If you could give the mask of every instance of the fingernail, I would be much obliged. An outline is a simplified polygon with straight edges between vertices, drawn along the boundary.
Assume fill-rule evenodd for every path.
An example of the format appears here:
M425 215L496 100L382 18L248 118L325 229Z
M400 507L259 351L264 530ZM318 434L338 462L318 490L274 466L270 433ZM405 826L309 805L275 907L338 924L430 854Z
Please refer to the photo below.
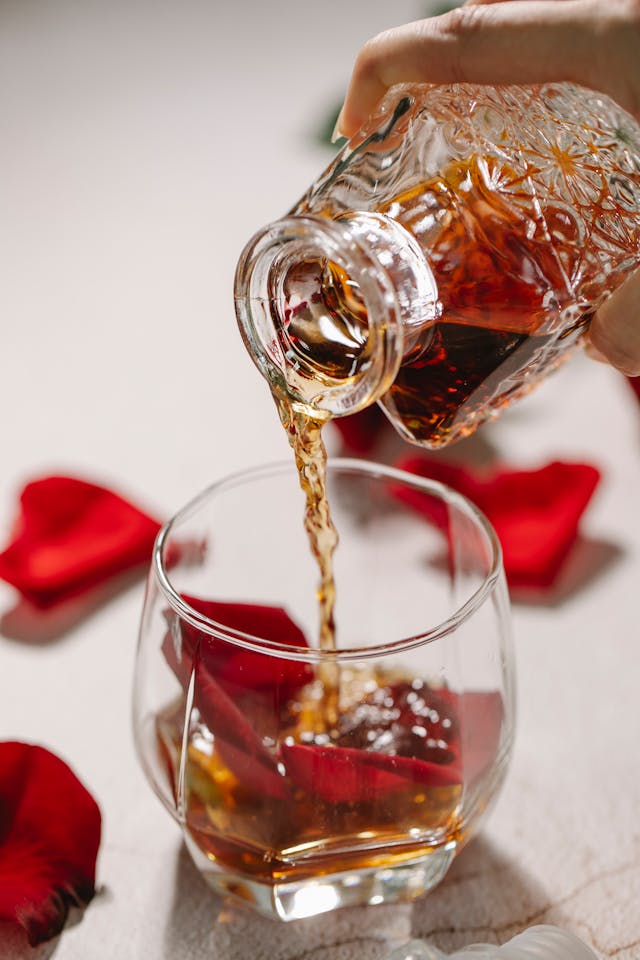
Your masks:
M331 142L334 144L341 139L347 139L341 128L342 118L342 109L338 116L331 138Z

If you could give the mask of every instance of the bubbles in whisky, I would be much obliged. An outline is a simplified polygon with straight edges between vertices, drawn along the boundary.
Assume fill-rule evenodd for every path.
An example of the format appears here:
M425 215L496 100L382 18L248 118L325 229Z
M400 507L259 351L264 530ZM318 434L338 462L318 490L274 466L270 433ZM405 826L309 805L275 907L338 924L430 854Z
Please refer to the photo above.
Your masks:
M340 713L333 736L309 730L308 715L317 711L315 680L282 706L277 722L281 729L280 746L271 745L272 770L261 779L248 780L245 774L247 759L229 747L235 732L219 730L213 737L202 716L193 718L185 776L187 828L200 848L221 867L263 880L299 880L325 873L399 864L427 852L430 844L458 836L457 809L462 789L461 744L457 702L447 691L432 690L425 682L404 680L380 672L363 675L354 670L344 670ZM177 764L181 747L181 705L167 710L158 720L159 741L177 790ZM256 715L254 690L239 705L248 716Z

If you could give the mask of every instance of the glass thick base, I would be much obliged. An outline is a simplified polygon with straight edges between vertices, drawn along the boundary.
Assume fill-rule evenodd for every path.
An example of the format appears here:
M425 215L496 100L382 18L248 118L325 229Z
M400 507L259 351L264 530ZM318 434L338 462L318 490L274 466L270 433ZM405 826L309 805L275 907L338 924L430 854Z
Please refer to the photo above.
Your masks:
M394 866L350 870L319 875L316 879L264 882L226 869L222 866L209 860L185 832L184 836L186 847L203 878L217 893L243 903L260 914L283 921L289 921L317 915L339 908L390 903L409 902L428 892L443 879L456 853L458 842L453 840Z

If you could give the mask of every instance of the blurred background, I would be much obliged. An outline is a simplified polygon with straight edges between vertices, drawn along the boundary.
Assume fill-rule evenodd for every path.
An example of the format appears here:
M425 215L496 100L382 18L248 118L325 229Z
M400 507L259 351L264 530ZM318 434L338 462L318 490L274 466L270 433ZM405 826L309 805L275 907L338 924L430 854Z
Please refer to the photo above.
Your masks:
M366 38L387 26L423 15L426 4L414 1L255 2L84 0L4 0L0 6L0 153L2 378L0 395L9 420L3 451L4 467L29 473L55 463L124 483L130 477L157 505L174 507L220 474L285 452L266 388L245 353L236 329L232 296L233 270L244 243L260 225L286 212L335 153L326 138L342 98L356 51Z

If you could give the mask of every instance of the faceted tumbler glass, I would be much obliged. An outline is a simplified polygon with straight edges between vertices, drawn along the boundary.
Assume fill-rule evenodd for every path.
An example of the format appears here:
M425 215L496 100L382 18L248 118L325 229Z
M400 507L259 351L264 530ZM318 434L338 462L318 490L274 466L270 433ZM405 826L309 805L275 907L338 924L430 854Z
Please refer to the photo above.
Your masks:
M141 625L135 677L134 724L138 756L153 789L180 826L195 864L214 889L248 903L262 913L286 920L320 913L340 906L411 900L439 883L456 853L474 833L503 779L512 743L514 709L509 607L498 541L490 525L469 501L438 483L364 461L334 460L327 467L327 491L340 540L334 555L336 590L336 648L318 648L317 570L302 524L303 498L291 462L262 467L231 476L211 486L164 526L155 545Z

